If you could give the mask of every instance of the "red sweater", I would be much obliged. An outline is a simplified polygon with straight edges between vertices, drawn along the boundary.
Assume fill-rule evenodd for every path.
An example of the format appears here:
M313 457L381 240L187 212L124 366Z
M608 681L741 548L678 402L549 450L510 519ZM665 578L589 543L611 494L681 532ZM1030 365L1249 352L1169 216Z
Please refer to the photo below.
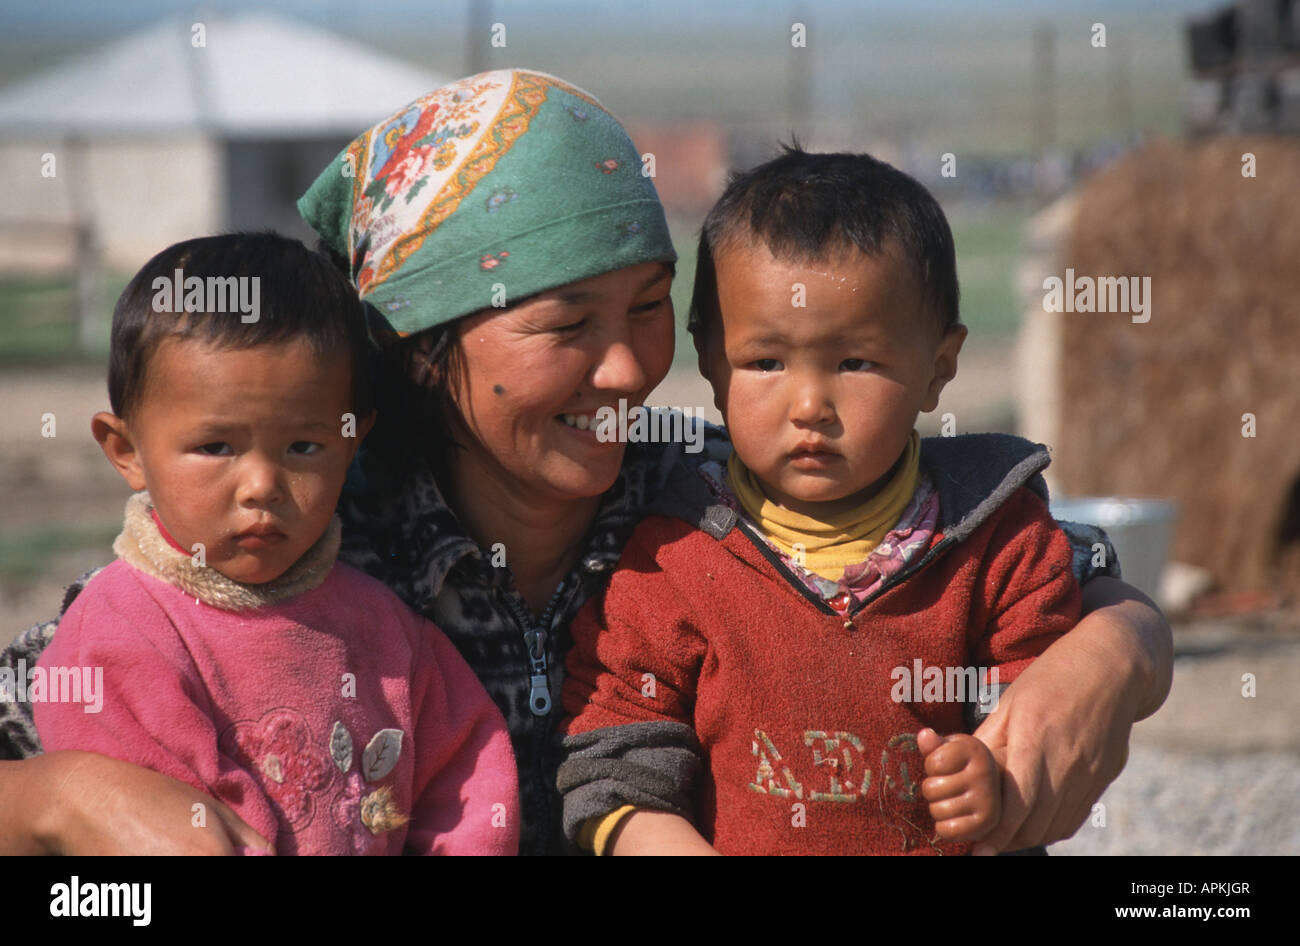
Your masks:
M562 704L571 717L562 729L568 736L631 723L683 723L692 727L701 747L702 776L695 793L695 825L723 854L965 854L971 844L931 843L935 829L918 787L924 771L914 734L927 725L942 734L964 730L963 704L934 684L934 670L914 681L916 668L955 668L995 667L1004 686L1079 618L1080 591L1071 571L1071 547L1039 496L1021 487L972 534L854 613L850 629L841 616L825 612L737 526L719 540L676 518L645 519L636 530L603 599L591 601L577 619ZM932 538L931 549L944 540L942 530Z

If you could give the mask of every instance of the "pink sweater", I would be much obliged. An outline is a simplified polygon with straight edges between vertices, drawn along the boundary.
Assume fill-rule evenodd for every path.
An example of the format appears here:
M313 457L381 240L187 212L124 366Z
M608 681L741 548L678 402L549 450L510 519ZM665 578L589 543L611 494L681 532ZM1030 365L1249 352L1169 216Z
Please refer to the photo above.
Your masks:
M319 586L254 610L224 611L119 559L95 577L69 608L38 665L48 671L61 667L102 667L102 706L97 713L84 693L82 702L36 702L34 717L46 750L81 749L108 755L178 778L224 801L284 854L516 854L519 835L517 773L504 719L464 660L441 631L409 609L379 581L336 561Z

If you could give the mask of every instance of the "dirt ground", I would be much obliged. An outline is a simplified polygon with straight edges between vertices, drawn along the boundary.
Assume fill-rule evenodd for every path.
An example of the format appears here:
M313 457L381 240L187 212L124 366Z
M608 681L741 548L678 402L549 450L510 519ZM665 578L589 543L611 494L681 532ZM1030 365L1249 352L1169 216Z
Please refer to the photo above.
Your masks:
M1104 824L1086 824L1072 840L1053 846L1053 854L1300 854L1300 637L1294 626L1266 618L1175 623L1177 656L1172 694L1157 715L1135 727L1128 768L1103 796ZM0 411L0 544L10 562L48 533L66 534L69 547L52 553L40 575L0 582L0 646L33 622L56 615L65 585L83 571L110 560L109 540L119 524L128 489L104 459L89 434L90 415L108 405L101 368L82 367L1 372L4 411ZM991 346L966 352L959 375L932 419L953 409L960 430L1004 429L1011 416L1003 349ZM654 403L712 409L709 389L692 372L672 374L652 399ZM1243 674L1253 674L1255 696L1243 696ZM100 535L91 547L73 547L77 536ZM47 413L54 416L54 437L41 436Z
M43 533L64 533L75 547L77 535L99 535L98 545L55 551L42 573L33 579L0 581L0 641L6 642L23 627L57 613L64 585L88 569L111 559L111 550L102 537L120 523L129 488L106 461L90 434L90 419L96 411L109 409L103 369L92 366L5 370L0 376L4 407L0 414L0 442L3 460L0 464L0 542L9 556L20 554L25 546L34 547ZM53 437L41 435L49 431L47 415L52 415Z

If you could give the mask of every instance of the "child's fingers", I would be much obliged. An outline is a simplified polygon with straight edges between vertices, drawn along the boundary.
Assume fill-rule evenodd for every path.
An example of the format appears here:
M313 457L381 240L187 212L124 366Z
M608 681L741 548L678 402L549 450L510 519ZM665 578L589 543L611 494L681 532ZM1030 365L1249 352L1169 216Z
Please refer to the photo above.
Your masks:
M921 794L927 801L934 802L959 797L966 793L970 786L970 780L963 773L959 772L954 774L928 777L921 781Z
M967 793L929 801L929 811L932 819L937 823L944 821L957 819L978 813L978 807Z
M965 782L961 793L945 797L932 798L927 794L929 813L935 824L939 836L951 840L975 841L986 837L996 826L1001 814L1000 799L991 790L992 786ZM947 788L961 780L947 779L950 784Z
M994 822L981 814L972 814L960 817L941 820L936 819L936 832L941 838L951 841L977 841L988 835L994 827Z
M925 772L932 775L944 775L963 770L968 770L972 776L985 777L997 769L995 757L980 740L966 734L954 734L945 738L944 744L925 758Z
M929 805L929 812L936 825L936 829L940 836L952 840L978 840L988 835L996 826L1000 813L1000 801L986 791L981 791L978 786L970 786L970 790L951 798L933 801Z
M941 746L943 745L945 740L936 733L933 729L926 728L921 730L917 734L917 742L919 751L924 755L928 756Z
M955 774L974 764L982 762L972 749L969 737L958 734L946 737L938 747L924 757L924 770L928 776L943 776Z

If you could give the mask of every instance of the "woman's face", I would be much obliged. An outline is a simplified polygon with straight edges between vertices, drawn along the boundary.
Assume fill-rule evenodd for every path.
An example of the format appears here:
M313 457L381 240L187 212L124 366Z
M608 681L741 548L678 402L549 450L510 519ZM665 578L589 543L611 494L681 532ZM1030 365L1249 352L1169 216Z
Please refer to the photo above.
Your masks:
M670 293L674 269L669 263L643 263L559 287L506 310L487 309L462 319L458 337L461 370L452 394L463 419L466 434L457 438L467 448L454 454L459 480L482 474L512 480L511 484L540 498L571 499L597 496L613 485L621 465L626 444L597 440L594 418L601 407L619 408L619 399L626 399L628 408L641 404L666 375L674 355L674 313Z

